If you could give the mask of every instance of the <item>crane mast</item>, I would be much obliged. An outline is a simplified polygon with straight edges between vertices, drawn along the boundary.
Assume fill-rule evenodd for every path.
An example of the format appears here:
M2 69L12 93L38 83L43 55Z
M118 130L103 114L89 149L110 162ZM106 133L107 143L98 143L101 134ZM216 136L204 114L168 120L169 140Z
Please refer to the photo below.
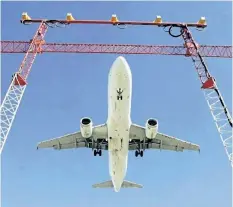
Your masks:
M27 78L30 72L33 63L38 53L47 52L81 53L104 53L127 54L148 54L153 55L157 54L164 55L184 55L191 58L193 62L199 78L201 82L201 88L203 89L205 98L209 107L218 131L227 155L233 168L232 139L232 118L230 113L217 86L216 81L210 74L203 57L217 57L232 58L232 46L200 46L195 42L188 27L203 28L207 27L205 18L201 18L198 23L188 23L162 22L160 15L152 22L119 21L115 15L112 15L111 21L103 20L75 20L69 12L66 20L54 20L32 19L25 13L23 13L21 22L25 24L40 23L40 25L34 37L30 42L16 41L2 41L1 49L1 53L26 53L18 72L14 74L10 86L2 103L0 108L1 118L1 130L0 153L1 154L8 135L27 84ZM171 36L176 37L182 36L184 40L184 46L164 46L142 45L130 45L108 44L79 44L45 43L44 38L47 31L48 27L56 27L59 25L67 25L70 24L101 24L117 26L138 25L156 26L170 29L168 31ZM174 26L180 28L181 33L178 35L173 35L171 31Z
M0 153L1 154L5 143L13 122L15 118L16 114L22 98L27 85L27 78L30 72L32 66L37 54L39 52L37 48L36 43L42 41L47 31L47 26L42 22L40 25L29 46L28 52L26 53L18 71L13 76L8 90L2 103L0 108L1 120L0 119L1 128Z
M204 60L198 46L194 40L191 33L186 26L183 28L182 35L186 46L191 48L195 48L196 54L191 53L190 51L189 55L192 59L193 62L202 86L200 87L203 89L204 95L215 123L225 150L228 158L233 168L232 141L232 118L230 113L224 101L216 82L215 78L212 77Z

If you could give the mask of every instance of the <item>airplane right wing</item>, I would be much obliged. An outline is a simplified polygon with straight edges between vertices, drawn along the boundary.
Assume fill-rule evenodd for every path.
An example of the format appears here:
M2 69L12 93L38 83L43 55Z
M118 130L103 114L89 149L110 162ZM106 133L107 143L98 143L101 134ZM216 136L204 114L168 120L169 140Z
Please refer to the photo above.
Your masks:
M130 138L131 140L129 144L129 150L136 150L139 145L141 149L156 149L165 150L180 151L187 150L200 151L200 147L197 145L190 142L187 142L168 135L164 134L158 132L155 138L153 139L149 139L146 137L145 128L135 124L132 124L130 130Z

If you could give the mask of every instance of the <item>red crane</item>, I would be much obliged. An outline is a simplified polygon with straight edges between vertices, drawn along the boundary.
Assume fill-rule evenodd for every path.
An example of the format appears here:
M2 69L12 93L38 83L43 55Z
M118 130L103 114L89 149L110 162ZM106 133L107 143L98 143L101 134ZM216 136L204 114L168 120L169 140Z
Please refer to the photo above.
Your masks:
M148 45L126 44L104 44L70 43L47 43L43 40L36 43L32 51L28 52L49 53L97 53L120 54L127 54L162 55L173 55L190 56L195 54L197 55L196 49L193 47L188 48L184 45L185 46L175 46L153 45ZM219 46L203 45L198 46L198 47L202 57L211 57L228 58L232 58L232 46ZM1 41L1 53L27 53L31 42L29 41Z
M14 74L14 75L9 88L0 108L1 114L1 130L0 153L1 153L14 119L25 89L27 85L27 79L36 56L39 53L51 52L74 53L105 53L128 54L172 55L183 55L191 57L200 80L203 91L223 144L228 157L233 167L232 150L232 118L217 86L216 81L209 72L203 57L211 57L232 58L232 46L215 46L199 45L195 42L188 27L203 28L207 27L205 18L201 18L198 23L186 23L162 22L161 16L157 16L156 20L152 22L119 21L115 15L113 15L110 21L102 20L75 20L71 14L67 14L67 20L56 20L32 19L25 13L23 13L21 22L24 24L41 23L33 39L28 42L22 41L1 41L1 53L26 53L18 72ZM48 28L61 25L66 25L68 24L104 24L116 26L139 25L157 26L164 28L168 28L167 32L173 37L182 37L184 41L184 46L169 46L147 45L104 44L76 44L54 43L45 43L44 38ZM172 28L179 27L180 29L180 34L176 35L172 34Z

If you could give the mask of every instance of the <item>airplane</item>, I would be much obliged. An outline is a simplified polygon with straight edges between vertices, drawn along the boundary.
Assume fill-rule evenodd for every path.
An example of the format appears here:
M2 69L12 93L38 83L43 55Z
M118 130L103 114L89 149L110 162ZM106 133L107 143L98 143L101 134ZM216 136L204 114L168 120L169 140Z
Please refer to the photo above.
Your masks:
M53 148L57 150L76 148L91 148L95 156L97 155L102 156L102 150L108 151L109 157L109 173L112 180L92 185L93 188L113 188L115 192L119 192L121 188L142 188L142 185L124 180L126 175L128 160L128 152L134 150L135 152L135 156L143 157L144 151L149 149L166 150L170 150L179 152L183 152L183 150L189 150L200 151L200 147L198 145L190 143L162 133L158 132L158 121L153 118L149 118L146 122L145 127L134 124L131 120L131 106L132 84L132 77L131 70L125 58L119 55L113 63L109 73L108 82L108 117L106 123L100 125L94 126L91 118L87 117L83 117L80 121L80 131L38 143L37 148Z

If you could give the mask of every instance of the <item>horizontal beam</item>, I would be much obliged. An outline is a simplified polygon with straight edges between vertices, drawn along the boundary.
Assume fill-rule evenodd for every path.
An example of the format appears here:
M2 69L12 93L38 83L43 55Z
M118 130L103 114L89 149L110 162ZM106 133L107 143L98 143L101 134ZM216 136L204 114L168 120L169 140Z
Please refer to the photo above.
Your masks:
M21 20L20 22L24 24L39 23L43 22L49 24L58 24L56 23L62 24L66 24L64 25L71 24L96 24L115 25L133 25L156 26L166 27L167 26L181 27L186 25L189 27L193 27L204 28L208 26L206 24L194 23L188 23L170 22L162 22L144 21L119 21L115 22L108 20L67 20L61 19L56 20L40 19L31 19L29 20Z
M88 53L121 54L133 54L156 55L173 55L190 56L190 54L193 54L197 51L193 48L187 48L183 46L174 46L152 45L148 45L126 44L89 44L77 43L73 44L61 43L45 43L39 44L34 46L32 52L36 50L41 53ZM215 57L228 58L232 58L232 46L219 46L199 45L199 51L203 57ZM1 41L1 53L26 53L29 47L30 42L26 41Z

